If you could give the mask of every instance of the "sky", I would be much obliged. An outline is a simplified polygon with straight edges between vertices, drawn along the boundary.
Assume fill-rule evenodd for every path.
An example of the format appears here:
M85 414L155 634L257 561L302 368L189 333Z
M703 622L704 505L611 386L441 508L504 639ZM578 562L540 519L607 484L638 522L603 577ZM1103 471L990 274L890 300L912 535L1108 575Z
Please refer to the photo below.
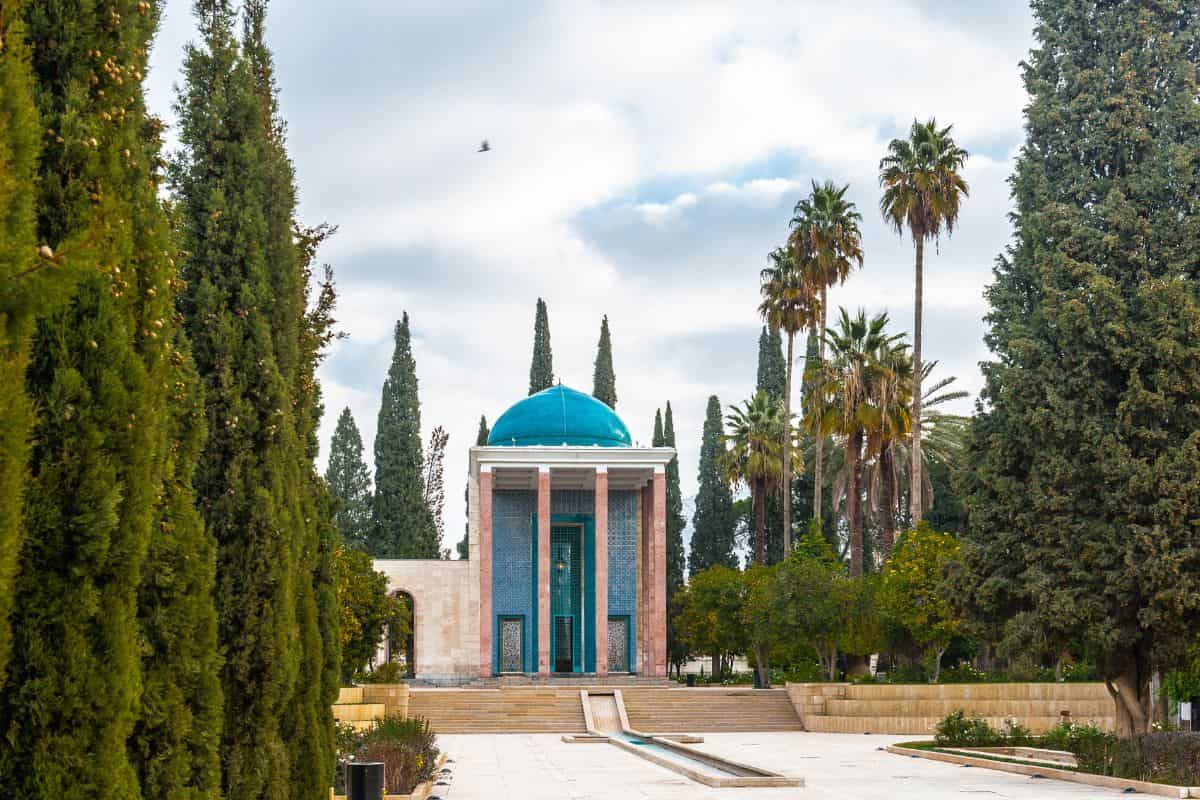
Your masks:
M964 172L972 190L954 235L926 251L923 354L973 396L954 408L968 414L981 384L986 286L996 257L1010 240L1008 175L1023 136L1020 64L1031 46L1032 18L1020 0L856 0L852 2L450 2L446 0L275 0L267 20L304 223L339 226L319 257L334 268L341 332L319 373L325 398L321 469L337 415L349 406L362 433L370 466L381 390L392 353L394 324L404 311L410 313L425 438L439 424L449 431L445 546L452 550L464 531L467 458L482 413L491 422L527 393L536 298L548 303L555 373L567 385L589 392L601 317L611 321L619 414L638 443L649 445L655 408L673 404L684 496L694 495L704 407L714 393L725 407L752 395L756 376L758 277L768 252L785 241L792 208L815 180L845 184L863 216L865 266L830 294L831 307L889 312L895 331L912 330L913 245L886 227L878 211L877 164L891 138L904 135L915 117L953 124L956 140L971 153ZM187 0L167 0L148 80L149 107L169 123L185 45L197 35ZM486 137L493 151L475 152Z

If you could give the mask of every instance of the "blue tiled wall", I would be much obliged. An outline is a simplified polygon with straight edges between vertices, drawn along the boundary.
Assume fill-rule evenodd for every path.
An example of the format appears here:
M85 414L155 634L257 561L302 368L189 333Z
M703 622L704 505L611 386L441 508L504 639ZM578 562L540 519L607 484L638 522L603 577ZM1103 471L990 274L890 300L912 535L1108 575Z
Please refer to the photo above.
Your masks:
M615 490L609 492L608 593L609 616L629 615L628 627L630 642L628 650L631 669L635 668L634 659L634 644L636 640L637 603L636 548L637 514L637 490Z
M590 490L551 490L551 515L580 514L594 514L594 492Z
M533 649L534 630L533 584L534 577L532 520L536 509L536 492L525 490L503 490L493 492L493 612L495 616L525 616L524 651L524 671L536 671L536 654Z

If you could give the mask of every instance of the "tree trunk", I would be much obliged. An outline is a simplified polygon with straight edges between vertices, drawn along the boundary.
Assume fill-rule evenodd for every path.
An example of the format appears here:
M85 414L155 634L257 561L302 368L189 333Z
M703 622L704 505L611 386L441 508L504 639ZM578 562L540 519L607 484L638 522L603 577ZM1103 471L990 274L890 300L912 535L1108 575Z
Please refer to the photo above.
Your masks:
M946 648L942 647L935 650L935 668L933 678L933 683L937 683L940 677L941 660Z
M760 478L754 481L755 488L753 492L753 499L755 519L755 562L760 565L765 565L765 480Z
M755 668L759 676L759 686L764 689L770 688L768 656L766 649L761 644L757 642L753 644L753 649L755 657Z
M890 555L895 542L896 515L894 455L891 442L886 442L882 445L879 455L879 463L882 513L881 522L881 532L884 560Z
M837 648L831 645L828 656L828 677L831 682L836 680L837 676Z
M914 527L922 520L924 511L923 505L922 458L921 440L922 430L921 422L922 362L922 313L924 235L916 237L914 323L912 357L913 361L912 434L910 490L909 488L911 520Z
M845 453L845 462L847 471L846 488L846 516L849 533L850 576L861 576L864 570L863 537L861 507L861 492L859 482L859 470L858 465L863 436L862 430L858 430L847 438Z
M823 451L824 433L821 427L820 413L817 417L817 429L814 433L815 439L815 445L813 471L814 481L813 517L823 526L822 515ZM821 316L819 340L818 368L823 368L825 348L825 337L827 313L826 296L827 292L826 287L822 284L821 293ZM818 403L823 402L823 396L818 392Z
M791 507L791 416L794 331L789 331L787 335L787 361L785 373L785 425L782 458L783 467L782 482L783 503L782 520L783 527L782 538L783 549L781 558L786 559L791 553Z
M711 674L714 680L719 678L721 667L721 657L719 652L713 652L711 659Z
M1150 677L1148 647L1142 643L1128 651L1117 661L1118 672L1114 675L1105 677L1105 685L1114 701L1116 714L1116 732L1119 737L1125 738L1149 732L1152 719L1150 711Z
M869 661L869 657L860 655L852 655L848 657L847 672L848 676L857 677L861 677L869 674L870 670Z

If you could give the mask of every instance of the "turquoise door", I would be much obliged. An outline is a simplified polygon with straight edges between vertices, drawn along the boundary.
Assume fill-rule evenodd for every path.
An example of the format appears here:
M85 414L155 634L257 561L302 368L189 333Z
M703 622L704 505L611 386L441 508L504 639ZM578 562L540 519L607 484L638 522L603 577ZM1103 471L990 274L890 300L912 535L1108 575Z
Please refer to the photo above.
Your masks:
M583 606L582 525L552 525L551 532L551 658L553 672L582 672L582 612Z

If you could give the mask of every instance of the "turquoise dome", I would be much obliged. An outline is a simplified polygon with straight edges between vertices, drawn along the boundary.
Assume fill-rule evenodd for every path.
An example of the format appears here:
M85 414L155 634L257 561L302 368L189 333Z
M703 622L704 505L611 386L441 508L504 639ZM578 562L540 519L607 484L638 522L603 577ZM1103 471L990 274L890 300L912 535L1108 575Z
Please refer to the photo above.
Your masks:
M631 447L632 439L625 425L612 409L593 397L560 384L532 395L514 404L497 419L488 437L488 446L570 445L576 446Z

